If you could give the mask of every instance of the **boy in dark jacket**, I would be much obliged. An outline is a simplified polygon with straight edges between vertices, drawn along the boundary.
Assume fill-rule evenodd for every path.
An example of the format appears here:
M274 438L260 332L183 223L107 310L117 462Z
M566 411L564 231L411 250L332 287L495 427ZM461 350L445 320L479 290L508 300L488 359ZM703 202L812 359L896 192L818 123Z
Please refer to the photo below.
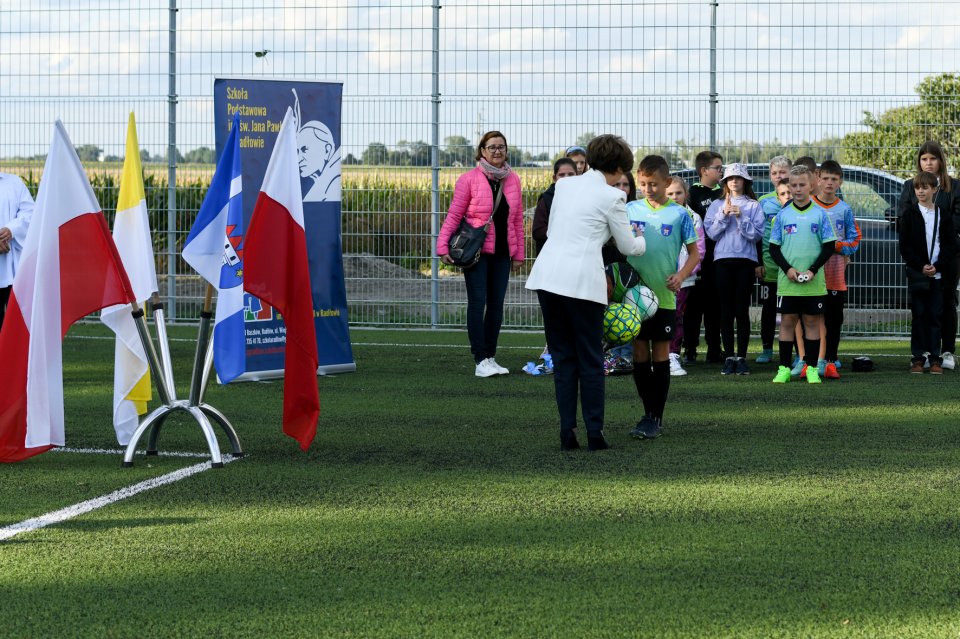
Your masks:
M954 281L956 265L956 237L951 212L941 210L935 201L937 186L937 175L923 171L913 179L917 203L907 207L900 221L899 249L906 268L912 317L911 330L911 373L922 374L924 370L925 352L929 353L930 374L942 374L941 343L941 318L943 298L943 287Z

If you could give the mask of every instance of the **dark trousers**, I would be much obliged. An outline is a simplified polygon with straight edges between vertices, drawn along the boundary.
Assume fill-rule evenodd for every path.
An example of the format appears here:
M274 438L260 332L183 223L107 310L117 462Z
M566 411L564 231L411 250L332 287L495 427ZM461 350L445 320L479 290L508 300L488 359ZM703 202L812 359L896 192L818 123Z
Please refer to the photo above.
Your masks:
M12 288L11 286L0 288L0 327L2 327L3 321L5 316L5 312L6 308Z
M719 356L721 352L719 321L719 313L717 306L716 285L712 271L701 275L701 279L691 288L688 296L684 313L684 349L691 352L696 350L700 342L701 321L704 329L704 336L707 347L707 353L712 356Z
M940 357L942 302L943 304L942 280L931 279L929 291L910 291L910 306L912 315L911 328L911 352L914 359L923 359L923 352L929 352L932 357Z
M583 420L588 433L598 433L603 429L604 417L604 386L602 336L602 323L605 306L595 302L567 297L541 290L537 292L542 311L547 342L553 359L556 402L560 418L560 431L569 431L577 427L577 398L579 393Z
M761 310L760 329L760 333L762 348L772 350L775 338L777 309L777 282L765 282L761 283L760 292Z
M720 308L720 330L724 354L727 357L745 357L748 349L751 328L749 314L750 300L755 280L755 263L749 259L729 258L718 260L714 263L718 300ZM734 323L736 323L736 351L734 351Z
M844 308L848 292L828 290L824 306L824 321L826 333L825 338L826 342L825 357L826 361L837 361L839 345L844 316Z
M511 257L488 254L482 254L478 263L474 266L464 270L464 277L467 293L467 327L471 350L476 363L495 356L499 334L503 319L504 302L511 266Z

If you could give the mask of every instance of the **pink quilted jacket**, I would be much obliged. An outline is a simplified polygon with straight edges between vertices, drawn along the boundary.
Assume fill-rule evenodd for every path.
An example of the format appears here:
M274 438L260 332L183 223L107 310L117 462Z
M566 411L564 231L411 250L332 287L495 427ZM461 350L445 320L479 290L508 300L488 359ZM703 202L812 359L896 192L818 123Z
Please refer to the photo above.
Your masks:
M439 233L436 252L439 257L448 254L450 237L456 231L465 215L469 224L476 227L482 226L491 218L493 206L493 195L487 178L478 167L464 174L457 180L452 201ZM520 178L512 171L504 180L504 197L510 206L507 224L508 235L507 243L512 261L523 261L525 256L523 210ZM495 225L491 224L481 253L493 254L495 250Z

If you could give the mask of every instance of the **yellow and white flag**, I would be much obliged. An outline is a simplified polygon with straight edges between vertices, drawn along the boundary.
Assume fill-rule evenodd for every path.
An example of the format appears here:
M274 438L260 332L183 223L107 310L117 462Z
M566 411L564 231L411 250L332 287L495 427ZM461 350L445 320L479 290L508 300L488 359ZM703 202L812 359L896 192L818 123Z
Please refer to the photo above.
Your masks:
M158 289L154 255L145 198L139 147L134 115L132 111L129 117L125 156L113 233L113 238L130 281L136 301L142 305ZM116 333L113 421L119 445L128 444L139 423L139 415L147 413L147 402L153 397L147 359L133 319L131 305L118 305L102 310L101 320Z

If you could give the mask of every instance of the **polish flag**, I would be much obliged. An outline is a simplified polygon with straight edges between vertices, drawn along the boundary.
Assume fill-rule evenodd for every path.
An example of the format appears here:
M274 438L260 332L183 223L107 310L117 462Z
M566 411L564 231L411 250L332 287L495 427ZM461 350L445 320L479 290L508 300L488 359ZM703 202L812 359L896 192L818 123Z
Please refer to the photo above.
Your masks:
M312 296L309 273L296 140L297 133L292 111L288 108L272 153L246 235L244 290L275 307L282 314L286 329L285 367L283 411L283 432L299 441L302 450L307 450L315 436L320 408L317 380L318 356Z
M108 305L133 303L134 295L104 217L74 148L61 122L57 120L42 177L34 213L21 256L0 338L0 462L15 462L65 444L61 341L72 323L83 317Z

